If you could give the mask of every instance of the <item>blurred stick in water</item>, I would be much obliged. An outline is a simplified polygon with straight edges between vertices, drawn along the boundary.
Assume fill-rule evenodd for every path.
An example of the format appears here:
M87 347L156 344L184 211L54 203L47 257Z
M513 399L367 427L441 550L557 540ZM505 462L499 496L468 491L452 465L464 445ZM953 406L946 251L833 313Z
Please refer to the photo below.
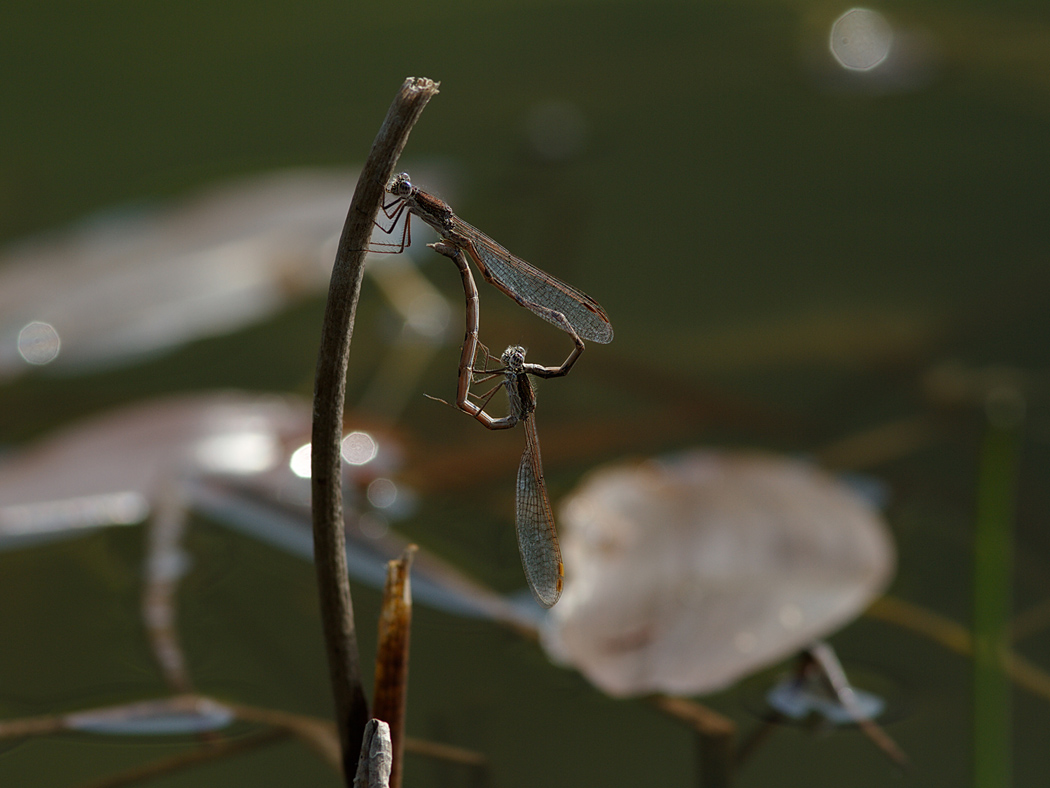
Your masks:
M379 624L379 636L376 659L373 704L373 717L388 724L392 755L389 782L390 788L400 788L402 777L402 765L405 736L405 715L412 605L409 574L416 545L409 545L400 559L389 561Z
M389 181L412 128L431 97L437 93L437 83L425 78L408 78L392 103L363 168L340 238L327 299L316 372L312 440L312 507L315 557L321 613L346 783L351 785L364 732L370 716L362 685L346 562L340 455L347 364L367 245Z
M188 752L165 757L86 783L81 784L78 788L119 788L145 783L155 778L169 775L214 761L242 754L285 741L291 736L287 730L274 728L240 738L218 741Z
M26 739L72 731L104 736L149 735L168 736L186 734L186 722L195 716L200 723L199 730L221 731L234 719L267 727L281 733L282 737L295 737L334 769L340 770L342 760L335 724L329 720L273 709L214 699L204 695L185 694L174 696L67 712L0 720L0 742L6 739ZM488 760L479 753L459 747L404 737L404 750L422 756L484 770ZM208 750L228 740L218 739L202 743L200 749ZM185 754L187 764L194 761L196 749ZM169 764L173 770L181 767L182 760L172 760ZM240 751L219 748L215 753Z
M182 550L182 541L187 527L187 508L184 489L180 479L166 484L158 497L147 533L146 581L141 602L143 619L154 656L170 689L175 693L186 694L195 692L176 626L178 584L184 569L185 560Z
M798 713L782 712L784 702L775 703L766 695L772 714L768 716L764 725L742 747L738 756L738 764L748 758L779 724L791 720L801 720L803 712L807 719L820 723L823 716L824 722L839 723L829 712L826 702L831 701L842 712L902 771L910 765L909 758L890 736L873 718L878 712L869 715L861 698L862 693L852 686L833 648L826 642L818 641L802 651L791 676L780 682L775 690L784 689Z
M659 694L651 697L651 701L656 707L693 728L696 733L699 762L699 784L705 788L724 788L732 784L736 765L735 742L738 729L733 721L710 708L689 699Z
M972 656L974 652L973 640L970 630L958 623L940 614L901 599L887 595L875 601L867 611L865 615L912 631L950 650L967 657ZM1000 652L1002 669L1017 686L1044 700L1050 701L1050 676L1041 668L1011 649L1003 648Z
M169 697L80 710L67 713L51 714L0 721L0 739L21 739L73 731L101 736L154 735L179 735L194 731L221 731L234 719L278 729L297 738L328 763L338 770L341 766L341 757L334 724L330 721L277 710L219 701L203 695L186 694ZM218 744L217 740L203 745L209 747Z

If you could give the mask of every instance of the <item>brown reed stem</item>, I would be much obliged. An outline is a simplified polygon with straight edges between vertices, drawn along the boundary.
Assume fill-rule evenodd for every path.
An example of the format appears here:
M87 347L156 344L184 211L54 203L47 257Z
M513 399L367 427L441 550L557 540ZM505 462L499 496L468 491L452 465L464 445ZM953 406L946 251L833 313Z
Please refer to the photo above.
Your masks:
M315 557L323 628L346 783L351 785L364 731L369 718L368 705L363 691L346 562L340 467L340 455L346 375L355 315L363 274L364 257L373 226L394 168L411 130L430 98L437 93L437 83L425 78L407 78L392 103L360 175L339 242L326 305L316 372L312 442L312 502Z

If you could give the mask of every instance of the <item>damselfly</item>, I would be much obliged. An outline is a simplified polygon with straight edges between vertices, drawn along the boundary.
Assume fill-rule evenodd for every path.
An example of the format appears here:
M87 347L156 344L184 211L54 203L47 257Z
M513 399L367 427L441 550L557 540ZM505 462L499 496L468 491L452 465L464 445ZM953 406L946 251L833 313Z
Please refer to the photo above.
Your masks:
M536 599L547 608L555 605L561 593L564 571L552 509L545 485L538 437L535 424L536 397L529 375L545 378L561 377L568 373L583 350L583 342L561 314L547 309L542 316L566 330L574 338L575 348L560 367L549 367L525 362L526 350L519 346L508 347L501 356L499 368L478 370L474 367L478 349L479 313L477 289L461 249L448 242L433 245L435 250L453 259L460 271L466 296L466 333L461 356L456 406L492 430L514 428L520 421L524 426L526 444L517 473L515 522L520 555L528 583ZM506 388L510 410L505 417L494 418L484 408L500 388ZM470 392L471 383L503 375L503 382L475 402Z
M386 233L392 233L404 214L402 237L398 243L375 245L396 247L399 252L411 242L410 219L412 213L428 224L448 243L463 251L475 264L486 280L524 307L565 330L567 324L579 337L607 344L613 337L612 326L603 308L589 296L514 255L480 231L455 215L448 204L413 185L407 173L401 173L391 180L387 190L394 198L383 206L384 214L391 223L389 227L378 226Z

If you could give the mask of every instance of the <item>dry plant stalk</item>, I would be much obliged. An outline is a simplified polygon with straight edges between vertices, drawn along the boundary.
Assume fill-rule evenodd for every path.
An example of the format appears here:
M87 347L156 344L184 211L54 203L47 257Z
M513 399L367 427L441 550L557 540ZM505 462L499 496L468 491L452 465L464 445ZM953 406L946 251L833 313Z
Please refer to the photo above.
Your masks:
M360 675L360 667L346 563L340 451L342 432L346 373L367 245L390 178L410 131L428 102L437 92L437 83L425 78L407 78L393 102L363 167L342 232L329 288L316 371L312 439L312 508L315 558L322 621L346 784L351 785L365 728L370 717Z
M409 545L400 559L389 561L379 624L379 635L376 659L373 710L374 717L389 724L393 756L389 788L400 788L405 735L405 716L409 654L411 613L410 567L417 546Z

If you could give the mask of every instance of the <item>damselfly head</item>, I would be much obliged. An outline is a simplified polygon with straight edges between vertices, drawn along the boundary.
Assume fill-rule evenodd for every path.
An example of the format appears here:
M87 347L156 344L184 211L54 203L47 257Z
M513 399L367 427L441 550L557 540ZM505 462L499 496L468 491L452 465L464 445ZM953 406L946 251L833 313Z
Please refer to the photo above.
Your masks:
M518 374L522 372L525 363L526 349L520 346L509 346L503 353L501 357L501 364L510 372L514 374Z
M399 197L407 197L412 193L413 187L410 180L410 176L405 171L394 176L388 185L387 190L390 194Z

